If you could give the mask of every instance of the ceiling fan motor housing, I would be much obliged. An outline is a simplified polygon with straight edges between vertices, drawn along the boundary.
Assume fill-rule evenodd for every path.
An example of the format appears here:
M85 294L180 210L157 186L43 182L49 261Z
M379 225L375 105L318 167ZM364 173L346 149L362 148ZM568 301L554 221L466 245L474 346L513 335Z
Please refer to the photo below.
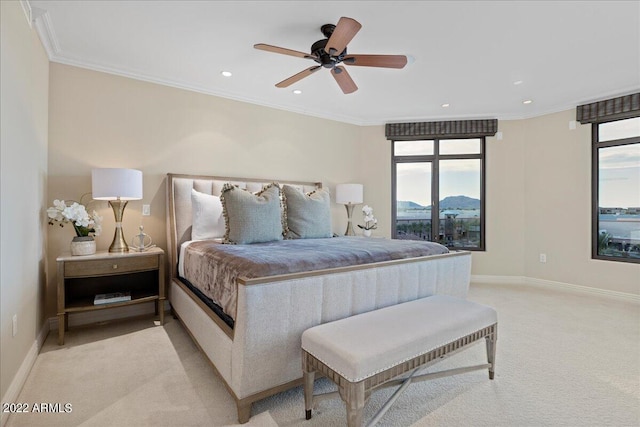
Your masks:
M311 54L316 56L319 59L315 60L324 67L327 68L332 68L336 65L343 61L344 57L347 52L346 48L338 55L333 56L325 51L325 47L329 39L323 39L315 42L311 47Z
M332 55L325 50L326 44L333 33L336 27L334 24L326 24L321 27L321 31L326 38L315 42L311 47L311 53L318 58L316 62L327 68L333 68L338 64L343 61L345 54L346 56L347 51L346 47L339 55Z

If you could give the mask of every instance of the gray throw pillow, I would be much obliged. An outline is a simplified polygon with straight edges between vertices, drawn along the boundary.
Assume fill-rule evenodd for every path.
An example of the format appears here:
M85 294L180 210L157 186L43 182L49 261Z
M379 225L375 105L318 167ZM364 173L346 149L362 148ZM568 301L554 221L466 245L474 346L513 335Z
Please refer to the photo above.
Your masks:
M226 225L226 232L224 238L224 243L246 244L282 240L284 233L281 196L279 185L275 183L267 185L261 192L254 194L230 184L225 184L222 191L221 198Z
M323 238L332 237L332 230L330 204L330 195L328 191L324 189L320 189L306 194L293 186L283 185L282 191L285 197L287 224L288 233L286 237L290 239L309 238Z

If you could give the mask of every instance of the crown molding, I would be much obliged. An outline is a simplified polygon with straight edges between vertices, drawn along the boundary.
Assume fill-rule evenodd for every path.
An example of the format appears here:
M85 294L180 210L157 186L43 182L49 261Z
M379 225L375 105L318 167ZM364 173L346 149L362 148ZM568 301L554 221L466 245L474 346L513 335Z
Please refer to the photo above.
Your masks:
M50 61L162 85L204 94L211 95L261 106L323 119L347 123L358 126L379 126L391 122L431 121L440 120L476 120L490 118L506 121L526 120L573 109L578 105L637 92L639 87L631 87L587 99L581 99L574 103L561 103L539 110L532 108L527 108L515 113L499 114L488 112L481 115L423 114L403 117L355 117L349 114L343 114L330 111L311 110L294 105L277 105L266 100L253 98L252 96L240 95L222 90L216 90L173 79L147 75L126 68L88 62L78 58L69 57L62 50L49 13L45 10L31 5L29 0L18 0L21 6L30 27L35 28Z
M245 97L222 91L215 91L204 87L170 79L166 79L148 75L131 70L123 69L95 63L91 63L57 54L50 57L50 61L58 63L77 67L133 79L161 85L180 89L224 98L299 114L335 121L362 126L367 125L359 119L351 116L320 113L301 108L286 106L282 106L249 97Z
M21 0L21 3L25 3L29 6L31 23L35 24L35 27L40 39L50 61L53 61L56 56L60 53L60 48L58 40L53 27L49 13L43 9L35 7L31 7L27 1Z
M511 115L492 113L474 116L468 115L450 115L414 116L396 119L364 119L352 116L312 111L302 108L278 105L253 98L222 91L218 91L187 83L148 75L131 70L83 61L60 54L60 49L47 12L36 18L36 27L49 56L50 61L63 64L119 76L161 85L203 94L210 95L298 114L360 126L379 126L391 122L397 123L417 121L450 120L473 120L496 119L504 121L526 120L573 109L580 104L560 104L531 114L523 115L515 114ZM595 99L602 99L634 93L640 89L636 87L631 87L625 89L603 94Z
M33 15L31 6L28 0L20 0L20 4L27 20L28 24L30 28L33 28Z

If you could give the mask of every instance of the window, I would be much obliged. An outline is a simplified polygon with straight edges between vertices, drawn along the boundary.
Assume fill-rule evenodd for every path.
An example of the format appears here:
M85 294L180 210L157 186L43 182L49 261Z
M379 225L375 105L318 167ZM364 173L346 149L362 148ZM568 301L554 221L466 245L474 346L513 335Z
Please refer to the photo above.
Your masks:
M592 157L593 177L592 191L593 195L593 215L592 250L593 258L640 263L640 117L636 117L608 122L594 123L592 127L593 149Z
M424 240L439 242L451 248L474 250L484 250L484 166L485 136L470 138L438 138L419 140L393 140L392 145L392 175L393 179L392 192L392 238L401 239Z

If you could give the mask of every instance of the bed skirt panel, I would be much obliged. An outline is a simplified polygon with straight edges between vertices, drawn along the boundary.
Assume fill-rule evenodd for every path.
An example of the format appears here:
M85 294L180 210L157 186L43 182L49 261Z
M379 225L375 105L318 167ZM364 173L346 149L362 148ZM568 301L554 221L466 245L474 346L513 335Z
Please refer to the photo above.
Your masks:
M229 383L231 376L231 359L232 341L211 319L185 291L176 283L172 279L170 290L170 299L172 307L178 315L200 347L214 365L220 375Z

